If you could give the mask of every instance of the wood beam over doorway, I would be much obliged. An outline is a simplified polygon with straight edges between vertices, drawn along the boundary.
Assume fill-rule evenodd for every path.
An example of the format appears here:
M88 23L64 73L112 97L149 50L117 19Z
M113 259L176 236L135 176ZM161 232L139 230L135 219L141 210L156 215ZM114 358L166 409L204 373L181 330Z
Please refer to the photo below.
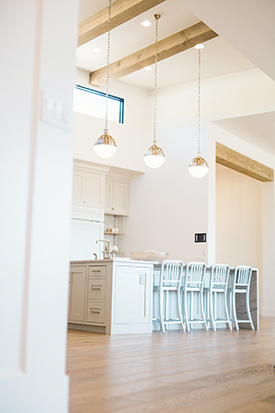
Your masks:
M148 10L157 5L161 3L166 0L117 0L112 4L111 23L111 29L112 29L122 24ZM105 8L94 14L90 16L84 20L80 22L79 26L78 43L78 47L107 32L108 30L108 26L109 10L107 6Z
M258 180L262 182L270 182L274 181L274 170L244 155L233 150L228 147L216 142L216 163L223 165L229 168L244 174Z
M219 35L202 22L199 22L158 42L158 61L160 61L195 46L196 44L205 42L218 36ZM155 59L155 43L109 65L109 80L116 80L132 73L154 63ZM94 86L103 86L106 82L107 66L90 73L89 83Z

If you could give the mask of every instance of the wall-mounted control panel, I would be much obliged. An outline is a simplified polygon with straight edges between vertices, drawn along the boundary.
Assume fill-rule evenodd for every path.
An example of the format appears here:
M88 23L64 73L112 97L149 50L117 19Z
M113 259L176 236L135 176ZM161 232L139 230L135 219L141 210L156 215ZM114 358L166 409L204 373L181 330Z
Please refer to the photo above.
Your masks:
M207 241L206 233L196 233L195 236L195 243L202 243Z

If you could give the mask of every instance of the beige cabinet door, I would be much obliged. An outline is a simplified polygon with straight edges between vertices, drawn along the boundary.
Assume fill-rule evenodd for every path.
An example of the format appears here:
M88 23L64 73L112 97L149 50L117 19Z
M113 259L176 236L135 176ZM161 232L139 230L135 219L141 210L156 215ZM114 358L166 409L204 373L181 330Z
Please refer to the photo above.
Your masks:
M113 183L110 181L106 181L105 186L105 200L104 211L108 213L114 213L114 208L112 205L112 193Z
M72 204L76 206L83 206L91 208L103 209L104 203L104 175L89 172L82 170L75 169L73 176L73 191Z
M104 178L102 175L98 174L87 173L86 176L85 191L85 195L86 205L87 207L104 209L103 208L104 200Z
M125 215L129 214L128 213L128 202L129 184L117 182L114 182L113 187L113 204L114 210L116 214Z
M72 204L78 206L85 206L85 201L84 197L85 191L85 173L75 170L73 176L73 189Z
M69 314L68 318L69 322L85 322L85 314L86 292L86 267L71 267L70 274L69 299Z
M105 212L117 215L128 215L129 211L128 212L129 198L129 183L122 182L118 181L111 181L107 180L105 186L105 209L104 207Z

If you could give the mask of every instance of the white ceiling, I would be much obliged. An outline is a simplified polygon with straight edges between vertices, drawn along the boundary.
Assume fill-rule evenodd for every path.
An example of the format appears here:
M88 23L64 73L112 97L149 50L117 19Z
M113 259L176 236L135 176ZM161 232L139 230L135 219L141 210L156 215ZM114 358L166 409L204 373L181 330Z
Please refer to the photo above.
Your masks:
M275 0L184 0L180 0L181 3L222 37L238 50L259 68L275 81L275 62L274 55L275 33Z
M247 142L275 156L275 112L269 112L260 114L228 119L221 120L213 122L213 123L229 132L230 133L237 136Z
M167 37L201 20L185 8L180 0L167 0L148 11L116 28L111 31L111 46L110 61L112 62L141 49L155 42L155 24L153 16L156 12L162 15L159 24L159 39ZM222 38L218 37L205 43L205 47L202 52L202 78L212 77L255 68L252 63ZM165 87L186 82L195 81L197 77L197 50L192 48L162 61L158 63L158 87ZM78 48L76 54L77 67L90 71L95 70L106 65L107 33ZM149 90L154 88L154 71L147 72L142 69L120 79L120 81ZM108 5L108 0L80 0L80 21ZM140 23L145 20L150 20L153 24L148 28L144 28ZM102 48L102 53L97 53L92 51L96 47Z
M159 22L159 40L202 20L220 36L205 43L205 47L202 51L202 79L251 69L258 67L275 81L275 61L274 54L275 32L275 0L167 0L159 5L111 31L111 52L110 61L112 62L154 43L155 37L154 14L158 12L162 16ZM215 123L229 132L253 144L275 156L275 112L222 120ZM197 80L197 50L193 48L158 63L158 88ZM76 49L76 56L77 67L92 71L106 65L107 33ZM147 72L142 69L119 80L148 90L154 89L154 71ZM108 0L80 0L79 21L108 6ZM150 20L153 25L146 29L140 25L143 20ZM96 47L100 47L102 52L97 54L91 50Z

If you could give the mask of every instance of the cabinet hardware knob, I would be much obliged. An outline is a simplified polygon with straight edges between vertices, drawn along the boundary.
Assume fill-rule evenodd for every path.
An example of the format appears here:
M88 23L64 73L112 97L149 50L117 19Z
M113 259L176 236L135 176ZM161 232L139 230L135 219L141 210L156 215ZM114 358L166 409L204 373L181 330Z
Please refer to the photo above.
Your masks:
M101 270L92 270L92 272L101 272Z
M112 207L112 210L114 210L114 207Z
M90 312L92 315L92 313L96 314L100 314L100 311L92 310L92 308Z
M84 201L82 202L85 204L88 202Z
M95 288L97 287L92 287L91 289L93 290L91 291L96 290L100 291L101 289L101 287Z

